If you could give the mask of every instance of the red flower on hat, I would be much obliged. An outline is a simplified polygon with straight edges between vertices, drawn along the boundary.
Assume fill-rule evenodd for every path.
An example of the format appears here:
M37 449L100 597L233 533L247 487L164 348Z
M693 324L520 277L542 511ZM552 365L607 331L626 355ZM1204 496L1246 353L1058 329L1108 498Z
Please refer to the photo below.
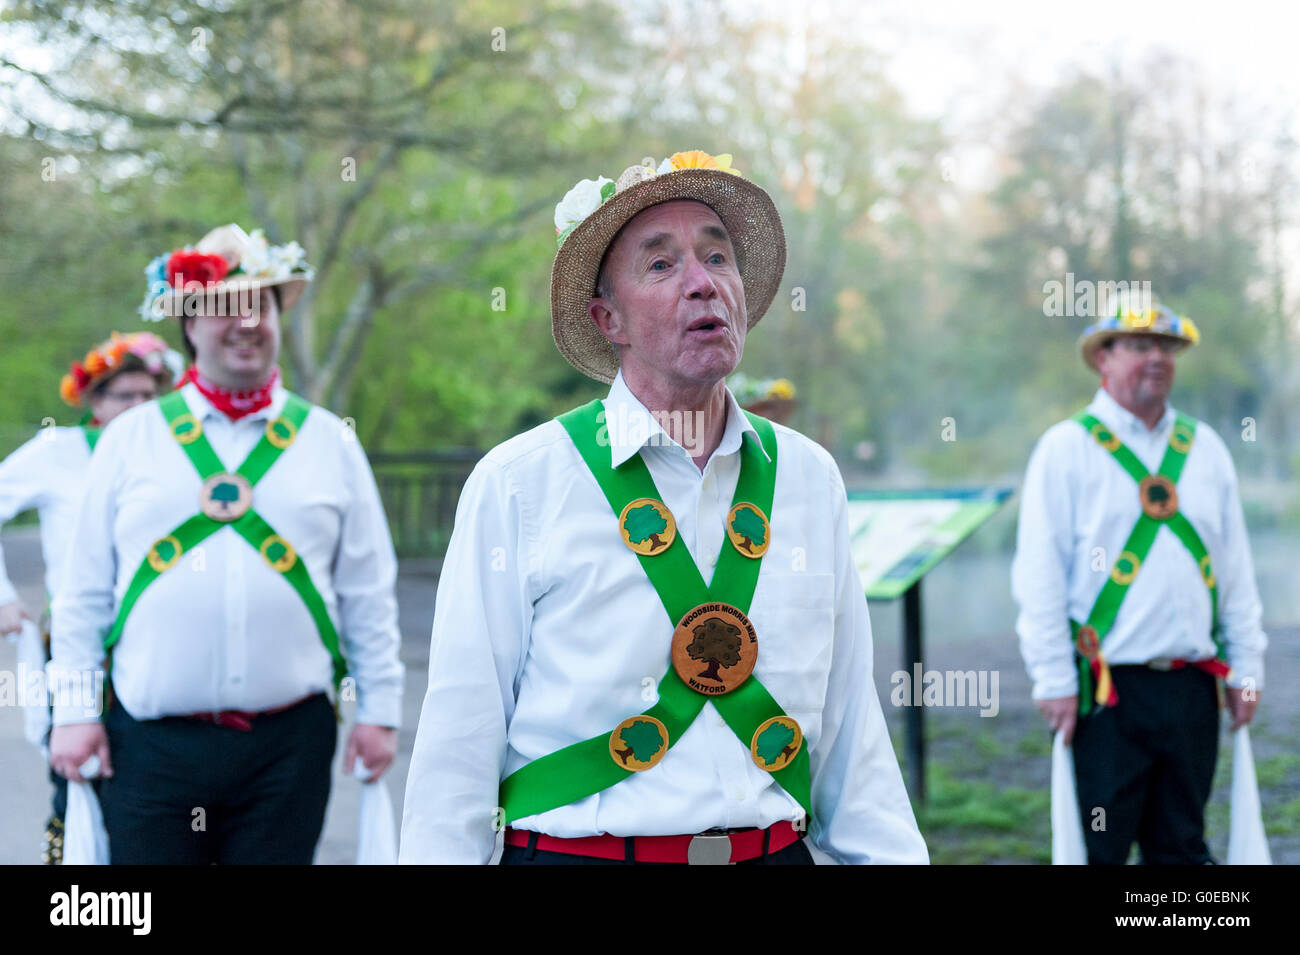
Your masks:
M185 284L196 282L206 285L221 281L229 271L229 266L225 258L216 254L201 253L191 250L177 250L172 253L167 262L166 275L168 283L175 287L182 287L178 280Z

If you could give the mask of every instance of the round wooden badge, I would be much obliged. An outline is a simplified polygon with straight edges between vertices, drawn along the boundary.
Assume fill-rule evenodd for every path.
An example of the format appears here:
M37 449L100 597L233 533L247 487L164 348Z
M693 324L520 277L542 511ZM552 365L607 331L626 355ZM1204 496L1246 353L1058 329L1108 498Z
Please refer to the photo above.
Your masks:
M288 542L278 535L272 534L263 541L259 549L261 554L270 566L280 573L284 573L291 569L296 561L296 553L294 549Z
M1122 586L1130 584L1136 577L1142 561L1132 551L1124 551L1117 559L1110 575L1113 581Z
M651 556L664 552L671 544L676 534L675 520L669 509L660 501L650 498L639 498L627 504L619 516L618 527L624 543L638 555Z
M1181 454L1185 454L1189 452L1194 440L1194 429L1178 421L1174 426L1171 432L1169 443L1174 450Z
M180 444L187 445L199 439L202 434L202 425L192 414L187 412L177 417L170 425L171 434Z
M1210 557L1207 553L1199 562L1199 567L1204 581L1207 586L1213 588L1216 584L1217 580L1212 568Z
M1100 641L1097 631L1093 626L1086 624L1080 627L1076 635L1076 648L1081 655L1090 660L1096 659L1100 652Z
M253 498L252 486L241 474L221 473L209 477L202 486L199 499L201 512L211 519L222 522L231 522L243 516L251 506Z
M623 720L609 736L609 748L611 756L616 764L631 772L643 771L652 767L660 761L668 750L669 736L665 725L658 719L643 714Z
M268 422L266 428L266 437L271 444L278 449L283 450L293 443L297 434L297 428L289 419L282 416Z
M1139 493L1142 510L1147 516L1160 521L1164 521L1176 514L1178 509L1178 496L1176 487L1172 481L1163 475L1155 474L1143 478L1139 485Z
M1109 451L1113 451L1120 447L1121 443L1120 439L1112 432L1098 421L1089 431L1102 447Z
M157 573L163 573L175 564L179 559L183 551L180 541L174 535L169 535L156 542L150 550L147 556L148 563Z
M762 723L755 732L750 747L752 757L757 765L762 769L769 772L776 772L786 767L794 759L802 745L803 739L801 728L795 720L787 716L777 716L769 719Z
M725 526L728 537L735 548L744 556L757 559L765 555L770 543L770 524L761 509L749 502L740 502L733 507L726 517Z
M745 614L735 607L724 603L708 603L699 605L684 615L673 633L671 652L672 662L678 675L691 689L709 696L718 696L732 691L747 679L753 670L757 655L757 640L754 627Z

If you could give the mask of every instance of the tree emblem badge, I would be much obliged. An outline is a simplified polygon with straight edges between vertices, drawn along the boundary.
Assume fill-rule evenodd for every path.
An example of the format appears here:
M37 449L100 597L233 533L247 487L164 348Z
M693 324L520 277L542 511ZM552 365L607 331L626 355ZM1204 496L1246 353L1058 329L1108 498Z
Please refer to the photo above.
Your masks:
M1178 511L1178 496L1176 487L1172 481L1163 475L1155 474L1143 478L1139 485L1140 501L1144 514L1155 520L1166 521Z
M174 535L168 535L155 543L148 553L147 558L149 565L159 574L163 573L175 564L183 553L183 548L179 540Z
M619 517L619 530L625 544L638 555L653 556L662 553L671 545L676 533L675 521L669 509L660 501L650 498L638 498L625 506Z
M219 473L208 478L202 486L200 494L200 510L206 516L219 522L231 522L243 516L252 505L253 491L251 484L241 474Z
M752 757L757 765L762 769L769 772L776 772L786 767L797 756L803 741L801 728L795 720L787 716L778 716L769 719L762 723L755 732L750 747Z
M273 533L263 541L259 549L260 553L270 566L278 572L284 573L291 569L296 561L296 553L291 545L283 538Z
M694 691L710 696L718 696L732 691L747 679L754 669L757 653L757 639L752 623L738 608L722 603L708 603L699 605L684 615L674 632L671 651L673 666L679 677Z
M266 427L266 438L273 446L280 450L286 449L295 440L297 433L297 427L287 418L282 416L269 421Z
M644 715L639 715L623 720L609 736L609 751L615 763L628 771L637 772L651 768L661 760L669 747L669 736L666 727L659 719Z
M727 535L734 547L744 556L757 559L765 555L770 543L770 524L761 509L749 502L742 502L735 505L728 514L725 524Z
M199 439L202 434L202 425L192 414L187 412L179 416L171 422L170 428L172 436L182 445L188 445Z

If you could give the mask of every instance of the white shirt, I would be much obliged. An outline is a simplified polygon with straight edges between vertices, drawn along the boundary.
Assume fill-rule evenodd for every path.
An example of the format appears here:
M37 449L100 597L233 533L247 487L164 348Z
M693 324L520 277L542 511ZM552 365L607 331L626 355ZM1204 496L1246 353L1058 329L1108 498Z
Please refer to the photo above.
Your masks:
M611 507L561 424L552 420L495 448L479 463L464 486L439 586L431 643L429 681L409 770L399 861L486 864L492 855L499 781L517 769L566 745L612 731L621 720L650 708L670 661L671 622L635 554L621 542ZM864 596L850 551L844 487L830 454L796 432L776 424L778 459L770 543L748 614L759 634L755 675L802 728L811 758L813 818L810 834L816 846L843 862L926 863L928 853L915 823L873 684L871 630ZM803 816L797 802L754 763L747 748L708 703L658 764L586 799L517 821L512 825L560 837L689 834L720 827L764 827ZM708 581L724 543L724 522L738 478L744 432L758 437L729 392L726 431L702 473L681 446L671 442L618 375L605 402L607 421L649 420L639 437L611 427L611 461L615 466L640 452L683 541Z
M259 712L332 687L331 660L309 611L296 590L236 531L226 526L210 536L149 585L137 602L113 651L113 683L117 698L134 719L231 709ZM396 559L373 475L354 433L329 411L314 406L293 442L254 487L253 507L295 550L319 591L340 636L340 647L356 685L357 722L398 727L403 679L395 595ZM53 690L60 670L95 672L103 657L102 636L111 626L128 585L153 543L199 512L200 476L154 401L124 412L103 434L92 457L72 548L53 607ZM277 386L268 407L232 422L189 383L180 391L226 469L236 470L286 403L287 391ZM55 724L87 720L84 707L55 707Z
M1141 512L1137 483L1082 425L1068 419L1046 431L1031 456L1021 496L1017 549L1012 568L1012 591L1021 609L1016 628L1036 699L1059 698L1078 692L1069 619L1083 624ZM1207 550L1217 579L1219 620L1235 687L1249 677L1262 690L1265 637L1260 624L1261 610L1234 467L1221 437L1201 421L1177 484L1179 511L1191 522ZM1215 656L1209 593L1195 559L1169 528L1161 528L1149 553L1125 595L1114 624L1102 643L1102 654L1110 664L1140 664L1163 657L1197 660ZM1087 410L1116 434L1152 474L1157 471L1167 448L1176 413L1169 406L1153 431L1103 390L1099 390Z
M43 429L34 437L16 450L0 464L0 525L10 520L23 511L34 508L38 511L47 595L57 593L63 558L72 539L73 527L90 457L90 450L85 431L80 427L53 427ZM0 549L0 605L16 601L17 594L6 572L2 549Z

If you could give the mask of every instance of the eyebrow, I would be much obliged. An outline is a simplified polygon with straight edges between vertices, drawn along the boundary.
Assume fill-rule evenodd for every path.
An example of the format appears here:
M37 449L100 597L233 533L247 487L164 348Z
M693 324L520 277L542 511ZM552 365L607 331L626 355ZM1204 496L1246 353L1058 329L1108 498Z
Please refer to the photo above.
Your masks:
M667 232L660 232L649 237L641 243L640 251L645 252L663 246L672 236ZM720 241L730 242L729 234L721 226L709 224L703 227L702 232L708 237Z

